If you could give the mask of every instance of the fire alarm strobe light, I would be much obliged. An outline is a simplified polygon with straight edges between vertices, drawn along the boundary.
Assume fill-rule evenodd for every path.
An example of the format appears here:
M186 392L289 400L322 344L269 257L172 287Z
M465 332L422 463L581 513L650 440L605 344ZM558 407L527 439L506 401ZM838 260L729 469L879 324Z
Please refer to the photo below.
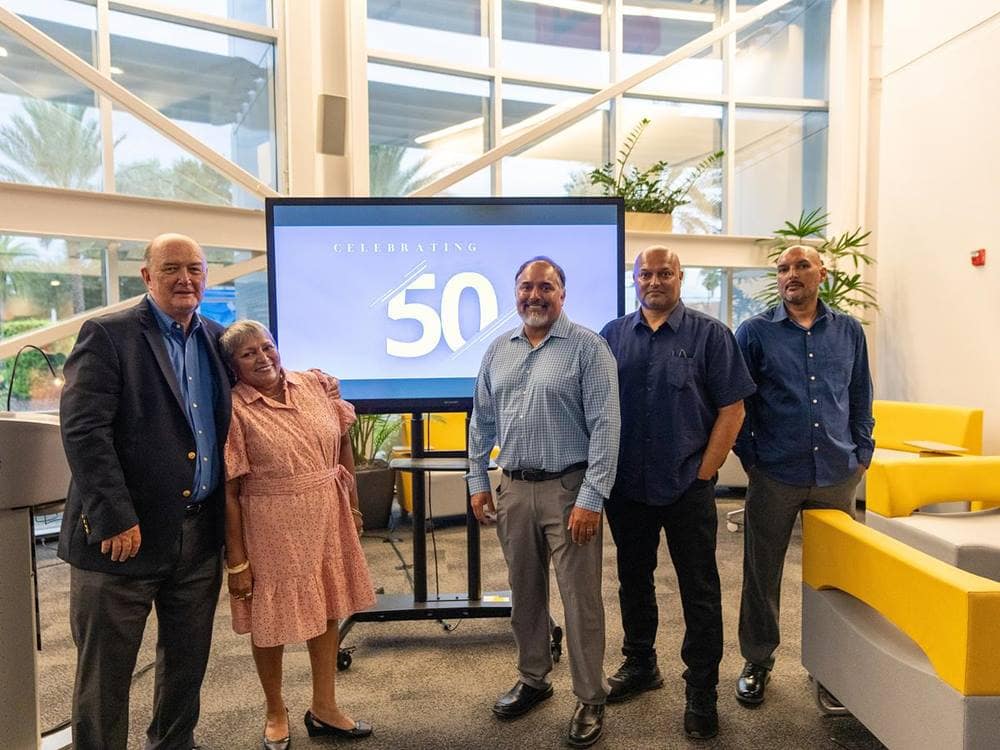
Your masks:
M986 261L986 248L982 248L971 252L971 261L973 266L984 266Z

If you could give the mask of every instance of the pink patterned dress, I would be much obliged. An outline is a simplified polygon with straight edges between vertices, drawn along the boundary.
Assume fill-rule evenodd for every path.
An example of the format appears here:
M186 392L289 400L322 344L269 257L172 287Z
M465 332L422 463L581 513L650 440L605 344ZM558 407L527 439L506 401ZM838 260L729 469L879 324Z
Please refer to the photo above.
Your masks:
M239 479L244 541L253 576L252 599L231 601L234 632L250 633L255 646L267 647L308 640L325 632L328 620L340 619L374 604L375 596L367 566L350 511L349 492L354 479L338 461L340 446L356 416L350 403L328 397L329 377L317 371L300 372L286 371L285 404L269 399L250 386L239 382L233 390L233 414L225 451L226 479Z

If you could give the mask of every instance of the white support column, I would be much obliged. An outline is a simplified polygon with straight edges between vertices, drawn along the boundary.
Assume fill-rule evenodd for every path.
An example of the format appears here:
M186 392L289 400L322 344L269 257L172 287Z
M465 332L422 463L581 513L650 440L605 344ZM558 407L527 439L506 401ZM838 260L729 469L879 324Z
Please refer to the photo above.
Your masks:
M346 0L296 0L284 3L284 55L286 68L295 73L287 78L286 100L289 185L290 195L334 195L345 196L367 193L367 109L365 59L365 4ZM345 129L345 156L323 154L320 150L322 128L326 126ZM345 122L324 124L320 95L344 97L347 101Z

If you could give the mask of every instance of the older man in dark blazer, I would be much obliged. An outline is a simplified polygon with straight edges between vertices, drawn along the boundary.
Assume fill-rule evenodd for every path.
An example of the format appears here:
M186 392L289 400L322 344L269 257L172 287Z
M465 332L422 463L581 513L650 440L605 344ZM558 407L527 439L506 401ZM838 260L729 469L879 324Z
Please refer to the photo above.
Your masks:
M59 556L71 564L70 621L78 653L72 723L77 750L126 748L130 683L149 610L155 604L158 622L154 714L147 730L146 748L192 749L200 705L200 688L208 660L214 613L221 583L224 483L222 453L231 414L230 382L216 346L222 327L196 314L206 286L207 265L203 251L192 238L169 233L155 238L147 248L141 273L149 294L136 307L86 321L64 368L66 382L60 408L63 440L72 475L60 536Z

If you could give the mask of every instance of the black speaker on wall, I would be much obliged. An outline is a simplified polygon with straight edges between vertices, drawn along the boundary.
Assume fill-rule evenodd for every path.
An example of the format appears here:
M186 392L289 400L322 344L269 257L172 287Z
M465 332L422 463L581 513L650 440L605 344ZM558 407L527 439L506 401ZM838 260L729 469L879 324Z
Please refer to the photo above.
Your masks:
M319 112L319 141L318 148L320 152L328 155L341 156L345 155L347 112L347 97L321 94Z

